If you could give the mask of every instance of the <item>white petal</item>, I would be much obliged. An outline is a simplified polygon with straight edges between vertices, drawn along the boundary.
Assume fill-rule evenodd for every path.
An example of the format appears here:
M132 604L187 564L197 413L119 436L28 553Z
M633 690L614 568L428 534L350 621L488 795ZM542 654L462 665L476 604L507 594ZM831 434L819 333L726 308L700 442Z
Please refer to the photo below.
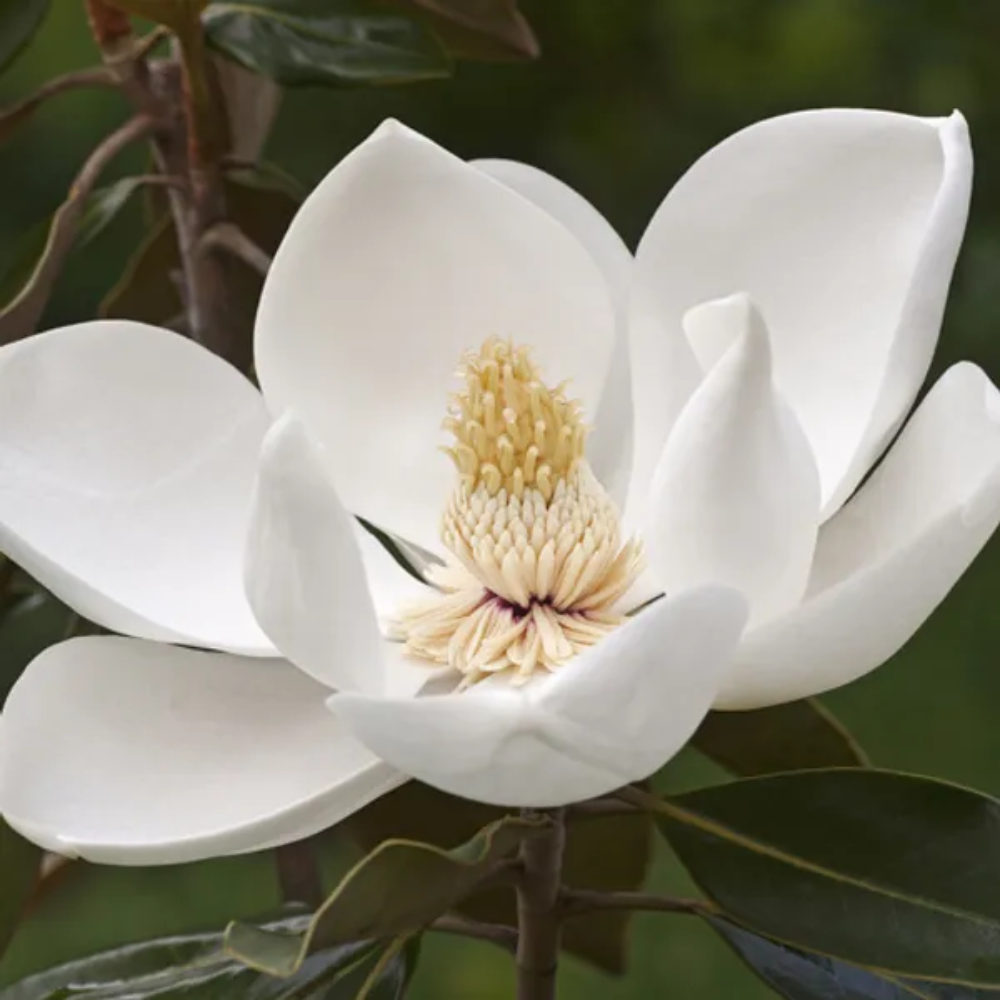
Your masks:
M884 461L863 488L821 532L809 597L798 610L747 634L718 704L722 708L754 708L809 696L848 683L879 666L902 647L947 594L990 537L1000 520L1000 393L974 365L960 364L950 369L931 390Z
M651 774L682 747L705 715L737 642L746 617L746 605L738 593L712 586L662 600L564 668L558 675L523 688L480 685L460 694L416 698L374 699L352 694L334 695L329 705L362 742L407 773L441 789L474 800L507 806L558 806L605 793Z
M759 313L745 297L735 297L717 309L717 318L731 325L734 344L705 379L677 421L655 472L644 536L652 574L668 593L693 585L718 582L742 589L750 602L752 622L763 621L798 603L805 591L818 527L819 485L815 462L800 426L773 386L767 330Z
M546 211L569 230L588 251L602 272L614 301L617 330L614 352L605 385L593 420L594 429L587 443L588 460L597 477L612 498L623 507L631 468L633 435L632 428L631 379L628 345L627 317L633 258L624 242L604 216L576 191L560 180L542 170L519 162L499 159L473 160L475 167L521 194Z
M247 851L295 839L345 817L400 783L401 777L351 738L323 706L329 691L284 662L202 653L128 639L87 637L52 647L33 662L10 694L0 721L0 811L13 827L48 849L102 863L146 865L178 862Z
M276 256L262 295L256 330L257 369L267 401L276 413L288 408L298 412L330 452L336 486L347 508L391 532L432 549L437 543L439 517L454 475L448 461L436 448L447 441L440 427L460 357L493 334L532 346L548 380L572 379L573 391L592 415L604 383L615 333L611 300L596 264L564 227L517 194L397 123L387 123L335 168L304 203Z
M104 321L55 330L0 349L0 548L78 612L107 628L141 637L271 656L275 651L255 623L242 588L242 553L257 454L269 421L259 393L240 373L193 342L169 332L131 322Z
M636 253L635 329L650 331L633 339L634 372L645 372L646 388L636 387L638 425L660 418L655 394L668 384L667 359L681 337L681 317L696 304L743 288L762 307L772 330L777 384L795 411L818 457L826 513L832 513L854 489L908 411L924 378L939 331L946 295L967 217L972 162L965 122L958 113L947 119L922 119L884 112L829 110L802 112L765 121L736 134L703 157L676 185L655 215Z
M357 539L355 520L344 508L327 475L324 461L299 419L287 415L277 421L264 442L247 543L246 568L247 595L261 626L283 655L320 682L334 688L382 691L381 637Z

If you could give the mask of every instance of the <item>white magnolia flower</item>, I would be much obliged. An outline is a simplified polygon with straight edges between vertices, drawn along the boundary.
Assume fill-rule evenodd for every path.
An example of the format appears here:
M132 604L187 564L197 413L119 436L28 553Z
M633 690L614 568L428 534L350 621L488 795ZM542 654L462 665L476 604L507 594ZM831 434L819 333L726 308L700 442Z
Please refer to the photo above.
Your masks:
M791 114L746 129L704 156L665 198L633 260L607 223L573 191L541 172L513 162L464 163L396 124L384 126L324 179L293 223L266 283L257 324L256 362L262 390L187 339L134 323L98 322L50 332L0 351L0 547L83 615L131 638L78 638L42 653L14 688L0 721L0 812L44 847L101 861L148 864L263 848L321 830L411 776L474 799L511 805L554 805L599 794L652 772L685 743L709 707L752 708L814 694L864 675L900 648L957 580L1000 521L1000 399L985 375L971 364L952 367L931 390L873 476L856 489L906 417L929 366L967 213L972 162L964 123L854 110ZM425 581L410 577L347 511L398 538Z

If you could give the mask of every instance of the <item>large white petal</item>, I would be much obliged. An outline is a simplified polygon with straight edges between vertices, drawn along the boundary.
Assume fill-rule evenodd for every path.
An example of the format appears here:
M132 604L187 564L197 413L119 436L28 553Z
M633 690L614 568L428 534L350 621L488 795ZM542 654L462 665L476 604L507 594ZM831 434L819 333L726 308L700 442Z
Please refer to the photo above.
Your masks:
M591 256L560 224L516 193L397 123L389 122L341 162L307 199L278 251L263 291L256 329L257 369L267 401L276 413L289 408L299 413L330 453L336 486L347 508L387 530L432 549L438 544L439 517L454 475L448 461L437 449L445 440L440 425L461 356L493 334L532 346L548 380L572 379L573 390L592 416L605 381L615 333L611 297Z
M632 424L631 377L628 344L628 303L632 270L632 256L622 239L600 212L570 186L544 171L519 162L499 159L473 160L476 167L526 197L562 223L587 249L603 274L614 301L617 330L614 352L605 385L593 419L594 429L587 443L588 460L597 477L609 494L620 506L624 506L631 466L633 438Z
M746 635L717 707L737 709L754 708L809 696L847 683L874 669L899 650L949 592L1000 523L1000 395L983 372L971 364L960 364L950 369L931 390L884 461L863 488L820 533L809 596L802 607Z
M248 536L245 570L247 594L259 623L283 655L320 682L331 687L375 691L382 690L381 637L356 536L355 520L344 508L331 483L324 462L301 422L288 414L277 421L264 441Z
M644 535L652 575L668 594L698 584L718 582L742 589L750 602L752 622L765 620L797 604L805 592L816 539L819 505L819 483L814 458L800 426L773 386L767 330L760 315L744 295L704 306L715 314L715 325L729 331L733 344L708 375L678 419L655 472Z
M274 651L252 617L242 587L242 553L257 454L269 421L259 393L240 373L193 342L169 332L131 322L103 321L55 330L0 349L0 549L83 615L112 630L152 639L219 648L256 655L273 655Z
M260 624L284 656L315 679L331 688L383 694L417 690L437 673L429 667L417 668L381 637L368 579L375 578L380 596L385 597L384 567L371 552L363 559L357 522L344 508L329 478L327 462L301 422L291 414L278 419L266 438L262 452L247 545L246 582L248 596ZM409 590L403 570L396 566L400 596Z
M508 806L554 807L605 793L651 774L686 743L707 711L730 660L746 618L746 604L735 591L710 586L661 600L554 676L520 689L504 685L480 685L463 693L415 698L375 699L353 694L334 695L329 704L335 713L364 744L408 774L441 789L474 800Z
M342 819L398 784L402 778L349 736L323 705L330 692L285 662L198 652L130 639L86 637L52 647L34 661L11 692L0 720L0 813L17 829L49 850L97 862L143 865L179 862L246 851L292 840Z
M949 283L965 226L971 183L972 161L965 122L958 113L947 119L923 119L876 111L828 110L796 113L761 122L731 137L699 160L670 193L654 217L637 251L633 351L639 434L665 434L658 396L671 379L670 358L680 352L682 316L693 305L743 288L764 310L772 329L777 383L794 409L817 455L826 511L831 514L853 490L901 422L925 376L938 334Z

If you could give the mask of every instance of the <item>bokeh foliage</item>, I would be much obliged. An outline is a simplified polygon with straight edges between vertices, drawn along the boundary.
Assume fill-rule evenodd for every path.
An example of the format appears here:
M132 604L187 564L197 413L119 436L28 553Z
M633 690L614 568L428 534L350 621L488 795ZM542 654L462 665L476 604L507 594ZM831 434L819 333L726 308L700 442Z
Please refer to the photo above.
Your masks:
M872 106L937 116L961 107L970 123L978 161L970 231L958 271L935 371L960 358L975 360L1000 380L1000 322L995 305L1000 259L1000 6L978 0L907 0L906 4L860 0L523 0L545 53L538 63L516 66L461 65L455 80L366 91L297 90L287 96L267 155L309 185L388 114L398 117L463 155L519 157L547 168L573 184L607 214L631 244L668 188L693 158L732 131L764 116L816 105ZM828 699L877 764L949 777L1000 794L1000 672L995 668L1000 641L1000 548L994 543L913 643L876 675ZM159 933L217 930L230 916L261 913L276 903L268 862L252 857L159 871L88 870L38 906L0 971L0 983L88 950ZM0 150L0 265L16 257L20 238L54 209L85 153L125 114L116 95L101 92L66 94ZM763 998L768 995L706 927L683 919L639 915L634 924L631 976L615 981L568 961L560 995L581 1000L659 996ZM45 320L48 326L90 318L147 225L138 202L71 263ZM509 966L487 946L430 938L412 995L423 1000L469 997L499 1000L512 992ZM7 103L50 76L95 61L78 3L58 0L36 46L0 82L0 101ZM689 753L666 777L675 789L717 776ZM653 877L657 885L684 888L683 876L662 858ZM343 846L332 847L330 872L347 864ZM141 166L140 153L120 166Z

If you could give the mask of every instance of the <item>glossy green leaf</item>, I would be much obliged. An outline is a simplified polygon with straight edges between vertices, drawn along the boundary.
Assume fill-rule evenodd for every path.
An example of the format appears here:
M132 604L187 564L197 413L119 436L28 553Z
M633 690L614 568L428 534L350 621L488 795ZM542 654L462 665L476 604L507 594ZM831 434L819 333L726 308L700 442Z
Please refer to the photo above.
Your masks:
M385 841L347 873L302 934L289 935L240 923L231 924L226 936L226 950L249 966L281 976L293 975L313 950L360 939L390 939L419 932L470 892L525 840L546 830L550 822L543 818L520 818L511 816L489 825L461 846L448 851L430 844L399 840Z
M0 709L2 707L10 690L30 661L49 646L65 637L73 615L64 605L47 595L35 594L23 599L0 619Z
M830 769L749 779L662 800L641 796L689 872L724 912L742 925L773 939L896 975L981 987L1000 986L1000 801L941 781L868 769Z
M10 828L0 816L0 955L2 955L14 934L23 912L26 903L37 881L42 857L41 850L28 842Z
M731 773L742 776L755 776L794 770L840 767L860 767L869 765L866 756L850 734L832 714L814 698L755 711L741 712L710 712L690 742L694 747Z
M537 39L523 14L519 10L516 0L387 0L398 9L415 11L426 18L446 44L450 52L459 58L482 60L506 60L536 58L540 51Z
M416 968L420 952L420 937L409 939L400 939L392 942L388 945L374 948L359 963L336 980L336 992L321 995L328 1000L401 1000L406 995L408 987ZM286 1000L298 1000L298 994L290 993Z
M435 35L414 20L377 6L366 0L220 0L211 4L203 15L206 35L213 49L286 86L335 86L400 83L449 76L451 69L450 59Z
M134 193L141 185L141 181L133 177L127 177L93 192L88 199L76 233L71 253L76 254L83 250L109 226L128 203ZM31 276L41 255L45 251L52 219L48 218L34 226L23 236L5 268L0 271L0 303L5 304L14 298Z
M7 67L33 38L41 26L50 9L50 0L0 0L0 71Z
M366 852L393 835L443 846L468 839L481 827L502 817L504 811L442 793L413 780L366 807L346 821L347 830ZM577 888L608 891L638 890L645 882L653 852L653 828L646 816L637 815L594 818L568 825L564 863L564 882ZM564 925L562 943L565 950L606 971L620 973L625 969L628 931L631 915L626 911L606 911L574 919ZM475 894L459 904L455 910L471 919L515 927L517 922L515 896L505 887Z
M725 920L717 918L706 918L708 923L752 971L786 1000L987 1000L998 995L993 991L896 978L812 952L802 951L760 936Z
M30 977L0 991L0 1000L60 1000L79 997L89 1000L172 1000L354 1000L385 951L369 942L346 943L311 955L291 979L277 979L246 967L223 952L221 934L199 934L132 944L65 964ZM418 948L412 945L389 958L372 982L368 1000L400 1000L417 962ZM272 933L298 933L308 924L309 916L296 916L267 924Z

